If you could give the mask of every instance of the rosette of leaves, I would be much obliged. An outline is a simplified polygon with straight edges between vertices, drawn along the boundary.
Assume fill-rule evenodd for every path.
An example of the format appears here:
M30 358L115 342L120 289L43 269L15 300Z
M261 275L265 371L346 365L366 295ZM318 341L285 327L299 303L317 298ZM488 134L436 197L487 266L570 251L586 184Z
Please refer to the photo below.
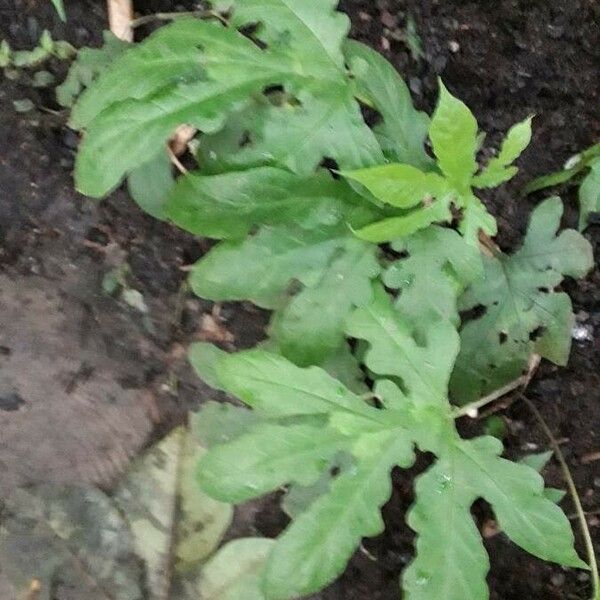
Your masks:
M253 409L207 407L199 416L205 428L224 432L199 463L198 478L202 489L217 500L240 503L290 484L292 490L314 488L294 510L294 519L278 539L268 557L261 581L261 589L269 600L289 600L314 593L338 577L363 538L379 534L384 526L379 510L391 495L390 470L395 467L408 468L414 463L416 449L433 453L437 458L433 466L416 480L416 500L408 515L408 524L417 533L416 556L401 578L404 596L413 600L483 600L489 597L485 578L490 564L469 508L478 498L485 498L492 506L503 532L519 546L538 557L572 567L586 568L573 549L573 536L567 517L545 494L543 480L534 468L501 458L502 444L494 438L460 439L446 389L459 346L459 336L451 323L440 318L429 321L416 340L411 323L393 306L388 295L376 285L372 302L352 313L346 333L369 345L363 360L376 379L373 391L380 403L371 405L318 367L303 369L277 355L258 350L222 357L215 368L222 387Z
M515 174L512 163L530 140L530 119L511 129L498 156L479 174L476 158L480 140L474 115L441 85L440 99L433 119L414 109L407 86L389 62L365 45L347 39L349 18L334 10L336 2L240 1L215 4L215 10L225 10L218 21L180 19L124 52L83 94L72 112L72 126L86 130L75 167L79 190L93 196L104 196L128 175L135 198L150 214L167 219L195 234L222 240L192 270L191 283L196 294L215 301L249 300L274 312L270 328L270 346L300 365L336 363L348 381L357 368L344 342L343 323L350 310L371 300L371 281L379 277L386 260L375 243L405 238L437 222L447 222L462 213L461 230L473 246L480 228L494 234L495 222L472 192L473 188L496 185ZM199 169L174 182L163 145L181 123L201 130L196 142ZM371 129L361 115L361 105L375 109L382 120ZM346 176L342 180L320 165L328 158ZM424 146L428 136L436 159L430 157ZM140 182L148 193L140 198Z

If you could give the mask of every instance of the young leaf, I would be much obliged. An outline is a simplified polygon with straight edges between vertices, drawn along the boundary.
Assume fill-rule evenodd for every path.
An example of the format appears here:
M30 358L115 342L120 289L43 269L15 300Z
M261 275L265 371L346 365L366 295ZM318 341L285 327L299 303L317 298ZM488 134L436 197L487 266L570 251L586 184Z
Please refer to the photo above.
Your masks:
M503 142L499 155L491 160L483 171L473 178L473 186L479 188L495 187L511 179L518 171L517 167L511 166L513 162L517 159L529 144L531 139L531 125L532 117L529 118L513 126L509 131Z
M557 236L563 205L557 196L540 204L532 214L529 228L521 249L511 256L484 257L484 276L473 282L460 300L460 310L467 310L480 306L485 310L484 314L466 322L461 330L461 349L451 383L452 396L460 403L472 401L518 377L524 368L531 353L536 352L558 364L565 364L569 354L573 319L570 299L566 294L553 291L565 276L583 277L593 264L591 246L577 231L567 230Z
M594 212L600 212L600 159L597 159L590 164L590 170L581 184L579 191L580 212L579 221L579 230L582 231L587 227L590 214Z
M346 171L342 173L343 176L359 183L363 186L377 199L387 204L404 209L412 208L427 199L431 200L449 193L451 190L444 178L437 174L424 172L408 164L388 164L379 166L352 171Z
M469 190L472 177L477 169L476 157L477 147L477 121L466 105L450 94L440 79L440 94L438 104L430 125L429 134L440 169L452 185L461 193Z
M446 196L427 205L413 210L402 216L388 218L368 225L354 232L358 238L374 243L382 243L392 241L406 237L435 223L452 221L452 214L450 208L450 197Z
M434 163L424 150L429 124L429 118L425 113L417 111L413 106L408 88L396 70L385 58L365 44L349 39L344 46L346 59L354 76L357 97L377 110L383 118L383 122L374 128L382 148L395 162L408 164L423 170L431 170Z
M66 22L66 16L65 9L63 4L63 0L51 0L60 18L63 22Z

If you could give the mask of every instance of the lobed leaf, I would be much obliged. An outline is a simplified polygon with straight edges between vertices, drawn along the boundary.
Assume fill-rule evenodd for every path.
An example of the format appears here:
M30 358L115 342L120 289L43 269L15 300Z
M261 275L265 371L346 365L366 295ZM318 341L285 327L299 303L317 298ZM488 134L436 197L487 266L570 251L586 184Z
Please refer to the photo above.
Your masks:
M517 167L511 166L513 162L517 159L529 144L531 140L531 125L532 117L529 118L513 126L509 131L503 142L499 155L491 160L483 171L474 177L472 182L474 186L480 188L495 187L511 179L518 171Z
M460 300L461 311L481 307L485 310L484 314L466 322L461 329L461 349L451 381L451 390L455 399L461 403L474 400L518 377L525 367L530 355L535 352L558 364L565 364L569 355L573 318L570 298L564 293L554 291L565 276L583 277L593 264L591 249L588 242L576 231L566 230L557 236L562 210L561 200L555 197L545 201L534 210L522 248L512 256L484 257L484 276L474 281Z
M446 402L448 380L459 348L458 334L448 321L431 321L422 325L423 339L417 344L410 324L394 309L389 298L383 289L378 286L375 290L373 302L367 306L356 310L349 320L346 331L350 336L369 341L370 347L363 359L367 367L376 374L389 376L394 375L401 379L403 389L407 397L414 405L443 407Z
M383 531L384 525L379 509L389 498L391 492L390 469L397 464L407 467L412 464L414 457L411 442L393 431L378 434L373 449L373 454L363 456L357 466L337 477L332 484L328 493L320 497L304 512L297 518L279 538L266 566L263 585L266 596L273 600L288 600L316 592L343 572L347 562L363 537L376 535Z
M392 249L402 256L387 267L383 280L387 288L398 289L400 293L395 303L398 310L418 327L439 320L450 321L454 326L460 322L457 305L457 296L470 283L482 274L482 260L479 250L465 241L460 235L453 230L436 226L432 226L392 244Z

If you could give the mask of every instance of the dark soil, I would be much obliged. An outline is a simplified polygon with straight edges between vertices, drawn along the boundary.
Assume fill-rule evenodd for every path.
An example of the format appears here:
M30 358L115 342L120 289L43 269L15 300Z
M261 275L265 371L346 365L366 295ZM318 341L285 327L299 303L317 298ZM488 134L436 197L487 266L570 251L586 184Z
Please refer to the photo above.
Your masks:
M16 80L0 77L0 473L0 496L16 485L37 481L88 481L109 487L135 453L212 394L185 365L185 347L194 339L208 339L233 348L252 346L263 334L266 315L246 305L226 305L216 313L211 304L190 296L184 288L185 268L206 251L208 245L142 214L121 191L99 205L74 193L71 175L76 137L65 125L67 114L57 106L50 91L33 88L26 72ZM487 135L487 151L513 123L535 112L534 140L521 160L519 177L486 199L498 214L503 247L514 247L524 231L530 209L541 198L521 199L518 192L525 181L561 166L568 157L600 138L600 9L596 0L346 0L341 3L353 21L353 34L389 57L408 81L418 105L431 111L435 101L437 75L472 108ZM563 369L543 364L528 391L561 444L586 509L593 536L599 539L600 471L593 455L600 450L600 272L596 271L583 282L567 282L580 323L588 328L592 339L574 344L570 365ZM399 472L392 501L385 507L386 533L365 542L340 580L318 596L324 600L390 600L398 598L398 574L411 558L413 535L404 523L404 514L412 500L412 480ZM551 600L589 598L589 576L547 564L522 552L501 534L486 539L492 566L489 580L493 600ZM105 20L103 1L66 0L70 22L61 25L46 0L0 0L0 36L17 48L32 48L44 27L78 46L98 43ZM524 403L515 402L500 413L507 426L506 451L515 458L549 445ZM236 531L275 536L286 523L274 499L240 508ZM145 314L102 291L102 280L110 270L128 264L127 285L141 292L149 311ZM408 18L415 20L425 56L416 60L404 41ZM175 1L138 1L140 12L180 9ZM575 224L576 195L568 190L565 224ZM494 529L485 506L474 511L483 531ZM545 472L549 485L565 486L554 462ZM12 101L31 98L36 109L17 114ZM586 235L598 251L599 229L590 227ZM46 67L61 76L65 67L57 63ZM571 501L565 500L565 511L572 513ZM467 427L480 431L481 422ZM187 10L194 2L181 2Z

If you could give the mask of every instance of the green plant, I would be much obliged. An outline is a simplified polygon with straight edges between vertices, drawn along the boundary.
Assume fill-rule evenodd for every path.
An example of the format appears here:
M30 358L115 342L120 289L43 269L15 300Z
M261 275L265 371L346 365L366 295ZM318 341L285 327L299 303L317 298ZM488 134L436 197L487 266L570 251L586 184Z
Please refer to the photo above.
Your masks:
M524 190L525 194L529 194L547 188L567 183L574 179L579 183L579 202L580 206L579 229L583 230L588 226L590 216L594 213L600 213L600 142L585 150L568 161L562 170L536 178L527 185Z
M127 176L133 188L149 178L167 195L135 198L146 210L193 233L221 240L193 269L190 282L197 295L216 301L248 300L273 311L265 348L228 357L205 346L193 348L192 361L208 382L239 397L255 410L207 407L199 418L217 439L198 470L203 489L218 498L237 503L292 483L285 507L295 519L273 547L261 585L266 600L288 599L313 592L337 577L362 537L377 534L383 528L379 510L391 494L390 469L412 465L415 448L436 454L438 462L417 480L417 501L407 521L418 534L417 557L403 577L403 586L410 599L486 599L487 558L468 509L479 496L492 503L503 530L519 545L541 558L580 568L567 518L545 493L536 470L499 458L503 447L495 438L460 439L453 421L464 413L451 405L472 402L521 375L533 353L564 365L569 353L573 316L569 297L556 289L565 276L582 277L592 265L591 245L575 230L557 234L563 207L559 198L548 199L535 209L522 247L512 255L500 253L491 240L497 224L474 190L502 184L517 173L513 163L531 140L530 117L510 129L497 156L481 169L476 156L483 140L474 115L440 83L440 98L432 119L414 108L406 85L387 61L363 44L346 40L349 20L334 10L336 1L241 0L217 3L213 20L180 19L123 53L86 89L73 109L71 125L85 131L76 166L77 187L89 196L104 197ZM201 131L194 144L199 169L174 181L164 147L177 127L184 123ZM380 121L371 128L360 108L376 112Z
M52 3L54 7L60 18L63 22L66 21L66 14L63 2L63 0L51 0Z

